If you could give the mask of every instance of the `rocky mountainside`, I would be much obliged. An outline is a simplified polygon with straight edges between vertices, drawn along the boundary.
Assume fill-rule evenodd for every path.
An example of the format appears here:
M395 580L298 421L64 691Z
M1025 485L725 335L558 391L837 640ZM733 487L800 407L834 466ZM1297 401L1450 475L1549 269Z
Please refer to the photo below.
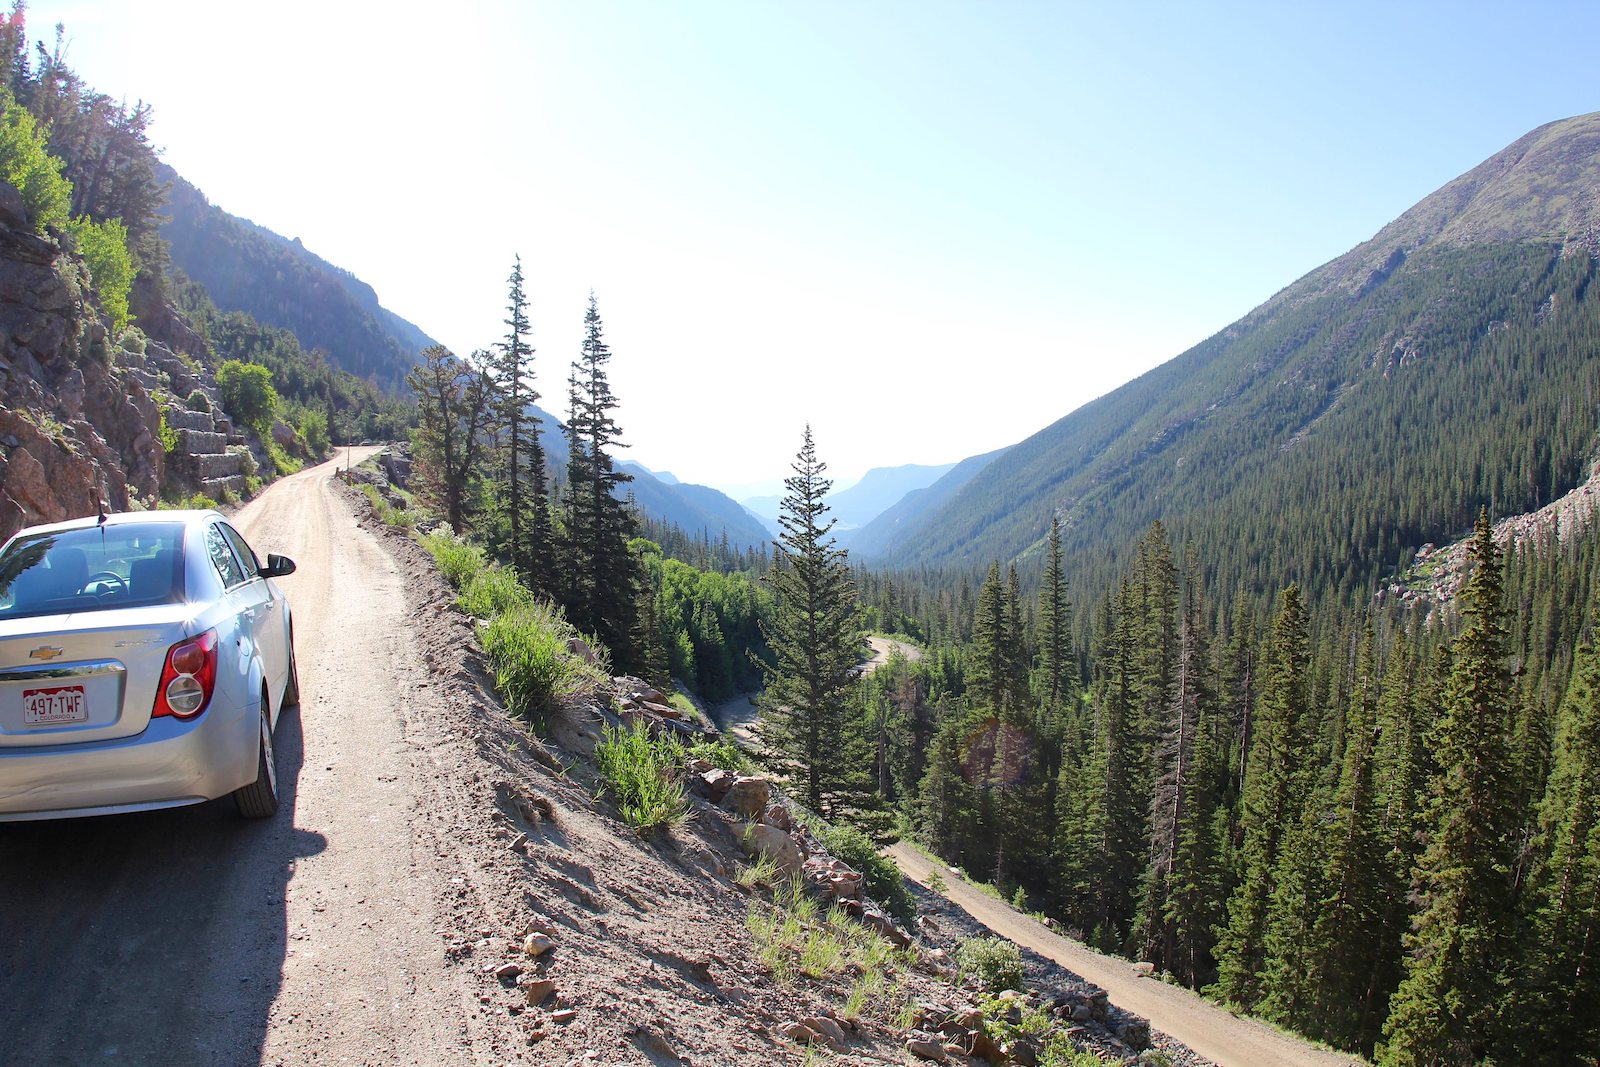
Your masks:
M1265 589L1293 580L1353 597L1369 595L1422 544L1458 538L1483 504L1500 513L1532 511L1569 490L1584 476L1600 422L1600 289L1594 286L1600 206L1600 113L1557 122L1534 131L1421 202L1362 245L1297 282L1221 333L1016 445L939 505L903 522L885 556L897 564L980 564L1038 553L1053 515L1061 519L1078 582L1105 580L1141 530L1159 517L1215 564L1224 583Z
M323 349L334 366L363 378L371 377L387 390L401 389L404 376L417 361L418 353L435 342L416 326L381 306L372 287L307 250L302 244L222 210L169 167L162 165L158 176L170 183L161 237L170 243L171 262L202 286L220 310L243 310L260 322L292 331L306 350Z
M183 362L166 347L154 342L141 352L113 350L108 339L108 323L92 298L87 267L53 240L34 234L17 189L0 181L0 541L28 524L93 513L99 503L118 511L153 502L162 480L165 456L158 437L159 406L134 369L156 375L163 361Z

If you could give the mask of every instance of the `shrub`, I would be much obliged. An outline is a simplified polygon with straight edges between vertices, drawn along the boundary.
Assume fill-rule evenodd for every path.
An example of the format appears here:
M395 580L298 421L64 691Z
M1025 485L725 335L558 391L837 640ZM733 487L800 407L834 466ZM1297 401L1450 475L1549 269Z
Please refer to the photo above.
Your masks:
M226 449L228 453L240 456L241 460L241 472L248 478L259 473L259 465L253 453L247 445L229 445Z
M211 412L212 408L210 397L202 390L197 388L188 395L185 401L186 406L189 410L199 412Z
M158 437L164 453L170 456L176 451L179 442L177 432L168 423L166 415L166 409L162 408L159 413L158 430Z
M269 458L278 476L285 476L299 472L304 466L303 462L290 456L278 443L266 435L265 442Z
M203 510L214 509L218 508L218 502L200 492L196 492L186 497L175 497L170 500L164 499L157 502L157 510Z
M997 993L1007 989L1021 989L1023 982L1023 970L1020 951L1017 945L1002 938L968 938L957 950L956 958L958 973L964 978L969 976L977 978L982 988L991 993Z
M752 762L736 745L725 737L714 741L701 739L687 749L687 756L703 759L715 767L741 774L748 773L755 768Z
M271 371L264 366L231 359L223 362L217 372L216 379L222 394L223 407L243 425L250 426L265 440L270 441L270 429L280 400L271 382Z
M865 891L903 921L909 921L915 912L915 902L894 862L880 853L876 844L864 833L852 826L842 824L825 828L822 833L823 842L836 857L862 873Z
M440 573L451 587L459 591L465 587L474 576L486 570L487 562L483 550L466 542L447 530L440 530L423 537L421 542L426 550L431 554Z
M326 456L331 447L327 416L324 412L312 409L305 409L301 412L296 428L313 456L320 458Z
M670 739L653 739L644 723L636 721L628 731L608 726L595 752L597 767L609 793L614 797L624 820L643 836L661 827L673 825L682 818L687 809L684 787L679 777L684 753L682 747Z
M545 712L556 704L590 692L603 680L599 671L568 651L567 641L577 633L548 603L536 602L523 590L529 601L493 615L481 638L491 667L495 671L497 688L511 713L531 724L541 724Z

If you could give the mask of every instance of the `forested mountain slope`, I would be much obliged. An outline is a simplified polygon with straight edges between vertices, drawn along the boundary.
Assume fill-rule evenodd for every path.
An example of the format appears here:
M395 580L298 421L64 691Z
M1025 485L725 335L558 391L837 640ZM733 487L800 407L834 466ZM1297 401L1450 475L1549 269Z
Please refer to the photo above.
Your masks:
M929 515L935 512L971 481L980 471L1007 450L1002 449L961 460L926 487L910 491L859 529L844 531L839 539L853 554L869 560L876 561L890 554L907 535L920 528L920 523Z
M1347 596L1370 588L1418 545L1460 537L1481 504L1500 514L1534 510L1580 481L1600 423L1600 295L1593 286L1600 243L1600 113L1543 126L1413 207L1371 240L1300 280L1234 325L1014 447L901 535L891 557L896 563L973 564L1028 555L1041 545L1053 514L1061 516L1067 556L1103 569L1156 517L1199 546L1222 580L1264 590L1292 580Z
M414 325L382 307L370 286L305 249L298 241L288 239L211 204L200 191L163 163L158 170L162 181L171 183L164 211L170 216L159 232L170 245L171 261L202 286L221 311L244 311L262 323L292 331L306 350L324 349L334 367L371 380L387 391L397 390L422 349L435 342Z

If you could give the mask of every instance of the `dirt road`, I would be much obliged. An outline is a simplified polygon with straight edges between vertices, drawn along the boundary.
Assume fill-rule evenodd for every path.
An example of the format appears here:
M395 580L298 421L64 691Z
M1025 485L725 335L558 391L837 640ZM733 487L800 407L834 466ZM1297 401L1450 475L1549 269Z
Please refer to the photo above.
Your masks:
M1132 963L1103 955L1061 935L971 886L948 870L943 870L944 894L997 934L1049 958L1108 991L1112 1004L1146 1017L1154 1028L1165 1032L1223 1067L1346 1067L1364 1062L1350 1055L1321 1051L1256 1021L1236 1017L1190 991L1149 978L1136 977ZM933 865L922 853L902 843L887 850L905 875L926 886Z
M239 820L230 801L137 815L0 826L0 1064L110 1063L175 1065L499 1063L514 1058L512 1033L480 1005L472 974L445 961L446 924L461 924L475 864L449 830L462 800L430 756L432 690L408 632L402 578L391 559L329 486L333 463L278 482L234 518L258 553L283 552L297 560L298 573L282 581L294 613L303 707L285 714L276 733L283 804L275 817L258 823Z

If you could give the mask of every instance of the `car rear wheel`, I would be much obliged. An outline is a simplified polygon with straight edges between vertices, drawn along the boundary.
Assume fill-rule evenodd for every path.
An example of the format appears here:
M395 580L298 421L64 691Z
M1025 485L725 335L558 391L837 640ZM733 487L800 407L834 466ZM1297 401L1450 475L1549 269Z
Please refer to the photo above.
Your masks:
M277 810L279 798L268 700L264 692L261 701L259 720L260 740L258 758L258 775L254 782L237 790L233 793L240 815L249 818L264 818L273 815Z

